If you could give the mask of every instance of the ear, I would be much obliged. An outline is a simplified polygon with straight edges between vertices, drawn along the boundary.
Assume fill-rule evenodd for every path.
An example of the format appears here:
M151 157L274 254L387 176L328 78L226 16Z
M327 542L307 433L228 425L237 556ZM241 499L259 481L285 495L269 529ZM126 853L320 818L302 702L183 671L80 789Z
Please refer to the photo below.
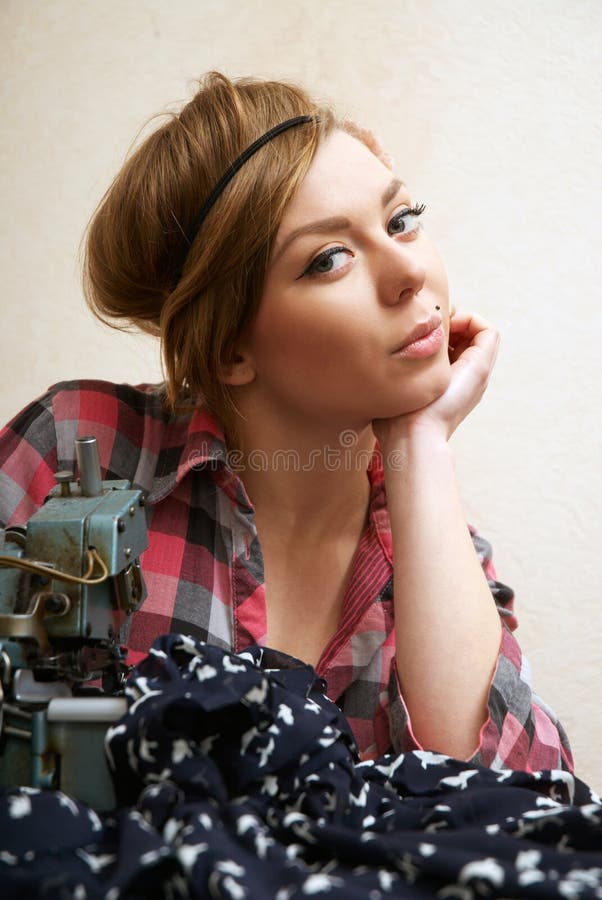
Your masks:
M233 386L242 386L250 383L255 379L256 373L251 356L242 352L236 352L232 362L226 364L222 364L220 368L219 379L223 384L227 384Z

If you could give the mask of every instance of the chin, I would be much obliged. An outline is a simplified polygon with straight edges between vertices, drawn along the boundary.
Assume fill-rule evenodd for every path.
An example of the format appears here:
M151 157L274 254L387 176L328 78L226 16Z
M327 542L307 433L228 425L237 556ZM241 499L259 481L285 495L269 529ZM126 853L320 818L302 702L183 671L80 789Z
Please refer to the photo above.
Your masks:
M402 408L397 410L391 415L403 415L424 408L444 394L448 388L452 378L450 365L446 358L443 365L428 374L428 378L422 378L412 391L406 391L402 403Z
M445 364L433 379L429 381L429 385L425 392L427 399L425 405L432 402L440 397L447 391L452 379L451 366L446 359Z

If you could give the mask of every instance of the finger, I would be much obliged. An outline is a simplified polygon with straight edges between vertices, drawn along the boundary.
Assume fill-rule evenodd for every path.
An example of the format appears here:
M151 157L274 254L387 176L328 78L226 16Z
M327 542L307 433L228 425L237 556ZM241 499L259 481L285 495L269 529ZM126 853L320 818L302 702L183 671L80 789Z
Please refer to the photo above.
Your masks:
M465 349L451 359L452 365L468 366L485 382L489 379L497 358L499 343L499 337L496 331L487 330L479 333Z
M466 347L473 344L484 347L489 346L492 342L496 347L499 342L499 334L494 326L488 320L476 313L465 311L458 311L450 321L449 340L450 345L455 349L459 348L462 343Z
M467 362L471 356L475 355L474 363L478 363L490 372L493 367L497 356L499 345L499 334L489 321L474 313L463 312L458 314L450 330L449 340L450 348L450 361L453 363L464 357Z
M460 332L464 332L469 340L478 333L490 329L494 330L493 325L488 320L476 313L458 309L450 319L450 334L455 334Z
M451 362L453 363L458 360L470 345L470 342L455 338L449 343L448 350L448 354Z

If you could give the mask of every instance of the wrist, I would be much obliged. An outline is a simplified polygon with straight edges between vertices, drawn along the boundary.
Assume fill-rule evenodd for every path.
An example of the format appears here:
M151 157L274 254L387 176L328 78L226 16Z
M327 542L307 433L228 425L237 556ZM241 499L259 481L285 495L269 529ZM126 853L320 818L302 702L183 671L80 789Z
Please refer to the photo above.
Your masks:
M440 452L442 456L451 455L447 432L440 422L414 419L406 416L380 423L380 427L375 430L383 458L389 454L399 452L410 455L422 452L435 453Z
M455 481L455 466L453 454L449 443L438 434L433 435L421 430L398 436L396 440L390 439L383 445L379 444L384 475L388 484L391 480L400 485L399 477L402 473L402 482L406 482L408 478L423 484L425 479L434 484L443 484L450 480Z

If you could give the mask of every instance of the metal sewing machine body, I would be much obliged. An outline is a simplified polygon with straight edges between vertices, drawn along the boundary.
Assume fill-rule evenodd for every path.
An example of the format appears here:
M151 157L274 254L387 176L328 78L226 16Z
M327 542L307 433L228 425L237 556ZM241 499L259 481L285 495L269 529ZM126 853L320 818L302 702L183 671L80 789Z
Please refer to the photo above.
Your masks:
M74 482L72 472L56 473L57 484L43 505L24 526L0 530L0 783L60 789L102 810L111 807L113 795L103 750L103 739L106 728L126 711L125 699L121 696L128 669L118 635L129 616L144 600L145 590L138 559L147 546L147 532L142 491L130 489L129 481L101 481L96 440L92 436L75 439L80 480ZM89 686L92 681L100 681L102 686Z

